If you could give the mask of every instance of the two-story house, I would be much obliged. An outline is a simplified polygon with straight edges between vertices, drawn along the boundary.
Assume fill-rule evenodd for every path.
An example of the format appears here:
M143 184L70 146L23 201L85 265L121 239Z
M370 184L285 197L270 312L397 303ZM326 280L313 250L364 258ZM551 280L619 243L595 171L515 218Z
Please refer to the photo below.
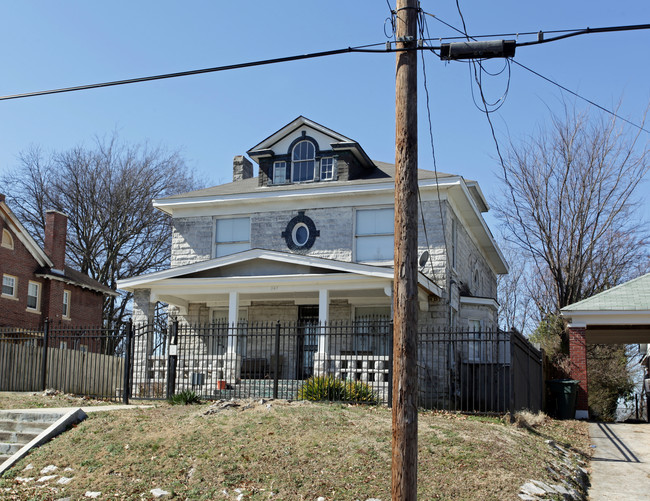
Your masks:
M251 148L246 154L260 167L255 177L253 163L244 156L235 156L231 183L153 201L155 207L171 215L173 228L171 265L169 269L120 281L119 288L134 292L133 320L139 322L151 320L157 300L168 304L175 316L188 323L234 322L351 322L363 318L391 318L393 275L394 165L372 160L357 141L301 116ZM495 328L497 323L496 276L507 272L507 265L482 216L489 207L477 183L455 175L419 169L419 208L418 251L420 259L419 288L419 322L422 327ZM229 341L227 349L236 349Z
M105 295L117 295L116 292L65 264L67 229L67 217L58 211L47 211L44 241L44 250L40 247L7 205L4 195L0 194L0 275L2 279L2 290L0 296L0 327L20 328L29 330L41 328L46 318L68 328L95 326L102 326L102 310Z

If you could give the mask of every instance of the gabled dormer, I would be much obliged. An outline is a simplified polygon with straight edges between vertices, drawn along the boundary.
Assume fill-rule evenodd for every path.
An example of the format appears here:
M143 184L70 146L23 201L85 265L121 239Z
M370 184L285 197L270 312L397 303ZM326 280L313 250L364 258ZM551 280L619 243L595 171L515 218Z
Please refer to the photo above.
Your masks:
M375 169L375 165L357 142L332 130L302 116L300 116L246 152L259 166L259 186L274 186L290 184L339 181L346 181L365 177Z

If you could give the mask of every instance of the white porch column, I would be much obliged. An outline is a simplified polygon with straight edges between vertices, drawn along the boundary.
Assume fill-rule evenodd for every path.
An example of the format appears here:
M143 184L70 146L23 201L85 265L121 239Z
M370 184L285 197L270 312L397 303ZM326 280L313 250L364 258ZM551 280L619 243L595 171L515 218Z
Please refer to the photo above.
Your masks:
M320 328L318 340L318 350L314 358L314 375L319 376L323 376L327 375L329 367L329 355L327 329L329 324L329 290L325 289L321 289L319 292L319 322Z
M224 375L226 379L231 385L240 380L241 366L241 355L237 353L237 342L239 306L239 293L235 291L230 291L229 296L228 329L227 346L224 365Z

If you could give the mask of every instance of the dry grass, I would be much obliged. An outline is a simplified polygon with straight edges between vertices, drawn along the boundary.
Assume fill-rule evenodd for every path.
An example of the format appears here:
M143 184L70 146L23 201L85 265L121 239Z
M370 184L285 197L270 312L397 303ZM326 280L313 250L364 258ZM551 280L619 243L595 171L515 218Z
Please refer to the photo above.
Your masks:
M0 392L0 410L13 409L38 408L73 407L108 405L115 404L119 404L122 402L109 401L94 399L87 397L80 397L67 394L53 390L48 390L45 392Z
M80 500L86 491L102 491L101 499L151 499L150 489L158 487L181 499L251 499L314 500L320 495L329 500L390 499L391 411L385 408L328 404L290 403L276 401L268 403L251 403L206 414L212 408L207 404L196 406L173 406L93 414L75 428L36 450L0 479L0 496L4 499L56 499L69 496ZM586 423L547 421L531 431L507 424L501 419L426 412L419 415L419 499L516 500L519 486L529 479L546 479L545 463L550 455L543 439L550 438L587 450ZM68 485L57 485L55 479L37 486L36 480L21 484L15 477L39 476L38 471L51 464L59 468L53 473L74 478ZM29 462L35 469L23 471ZM63 473L64 467L71 467L73 472Z

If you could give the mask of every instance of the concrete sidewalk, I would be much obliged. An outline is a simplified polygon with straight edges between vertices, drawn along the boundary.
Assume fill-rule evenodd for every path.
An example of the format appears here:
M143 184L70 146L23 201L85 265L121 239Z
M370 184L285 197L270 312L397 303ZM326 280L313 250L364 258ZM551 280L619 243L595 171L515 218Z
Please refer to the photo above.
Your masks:
M591 464L591 486L589 490L589 499L593 501L614 500L650 500L650 424L646 423L635 424L623 423L589 423L590 442L594 448Z

